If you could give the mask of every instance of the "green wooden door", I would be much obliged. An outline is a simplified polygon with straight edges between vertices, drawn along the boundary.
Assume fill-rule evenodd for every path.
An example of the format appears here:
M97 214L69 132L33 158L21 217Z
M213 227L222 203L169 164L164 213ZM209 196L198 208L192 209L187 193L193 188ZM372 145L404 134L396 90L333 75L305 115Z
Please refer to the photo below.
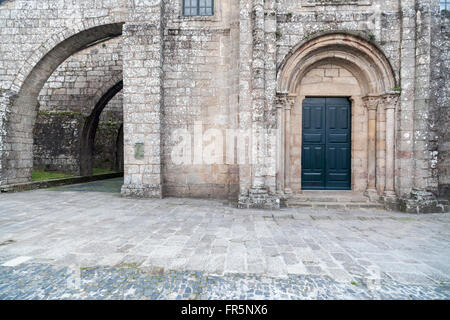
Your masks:
M351 106L350 101L346 98L307 98L303 101L302 126L302 189L307 190L321 190L347 190L351 189Z

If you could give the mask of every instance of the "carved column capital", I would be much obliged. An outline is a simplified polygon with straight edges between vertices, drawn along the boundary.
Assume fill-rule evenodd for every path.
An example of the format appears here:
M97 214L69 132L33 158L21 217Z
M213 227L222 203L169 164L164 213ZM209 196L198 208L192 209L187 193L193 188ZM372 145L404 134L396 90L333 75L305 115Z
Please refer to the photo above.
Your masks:
M288 92L277 92L276 95L275 101L277 108L284 108L284 106L287 102L287 98Z
M378 95L368 95L362 98L362 100L365 107L369 110L376 110L380 101L380 96Z
M294 95L289 95L288 94L287 99L286 109L290 109L289 110L293 108L295 103L296 97L298 96Z
M400 93L396 92L388 92L382 95L381 96L381 102L384 108L387 109L395 109L397 108L400 96Z
M287 109L291 109L294 105L295 103L296 95L292 95L287 92L277 92L276 97L276 104L277 108Z

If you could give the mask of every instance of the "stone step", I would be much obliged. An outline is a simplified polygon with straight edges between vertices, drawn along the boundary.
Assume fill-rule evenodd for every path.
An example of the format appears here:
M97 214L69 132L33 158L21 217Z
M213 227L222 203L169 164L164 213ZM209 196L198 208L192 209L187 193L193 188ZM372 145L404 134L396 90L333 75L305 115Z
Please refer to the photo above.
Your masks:
M446 199L438 199L438 203L443 207L443 212L446 213L450 213L450 201Z
M310 208L333 209L384 209L384 205L380 203L368 202L346 202L338 201L340 202L322 201L310 201L306 202L302 201L298 202L297 201L287 200L286 205L287 208Z
M360 193L356 193L351 191L330 191L303 191L303 193L299 194L292 195L289 199L289 201L302 202L354 202L363 203L370 202L369 198Z
M300 203L303 202L345 202L366 203L370 203L370 200L367 198L362 196L360 197L350 197L328 196L315 196L311 197L305 196L299 196L288 200L291 201Z

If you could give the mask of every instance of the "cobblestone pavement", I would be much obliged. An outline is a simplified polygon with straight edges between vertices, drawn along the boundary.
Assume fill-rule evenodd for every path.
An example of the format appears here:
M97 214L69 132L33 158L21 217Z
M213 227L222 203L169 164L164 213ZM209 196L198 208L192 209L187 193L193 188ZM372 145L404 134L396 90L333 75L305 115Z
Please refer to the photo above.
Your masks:
M450 299L450 293L450 216L446 214L413 215L376 210L350 210L284 209L280 211L240 210L218 201L170 198L138 200L120 198L119 194L94 188L89 184L77 186L0 195L0 299L298 299ZM114 181L105 181L105 187L115 191Z

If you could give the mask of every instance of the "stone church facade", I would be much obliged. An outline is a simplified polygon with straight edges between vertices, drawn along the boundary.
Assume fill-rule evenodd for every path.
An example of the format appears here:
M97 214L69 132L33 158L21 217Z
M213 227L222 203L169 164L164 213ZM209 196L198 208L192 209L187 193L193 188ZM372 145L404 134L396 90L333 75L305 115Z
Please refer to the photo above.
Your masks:
M58 164L88 175L92 168L92 147L101 112L113 101L111 109L118 111L115 119L123 120L123 148L124 182L121 195L132 197L201 197L233 200L242 208L276 208L307 190L324 193L334 190L362 195L389 208L409 212L443 212L445 205L437 199L448 199L450 179L449 102L449 33L450 3L441 0L225 0L5 0L0 2L0 187L30 181L33 167L57 157L46 151L46 135L39 117L46 111L69 110L83 116L60 131L76 146L61 157ZM64 139L49 134L51 141ZM51 125L69 122L56 120Z

